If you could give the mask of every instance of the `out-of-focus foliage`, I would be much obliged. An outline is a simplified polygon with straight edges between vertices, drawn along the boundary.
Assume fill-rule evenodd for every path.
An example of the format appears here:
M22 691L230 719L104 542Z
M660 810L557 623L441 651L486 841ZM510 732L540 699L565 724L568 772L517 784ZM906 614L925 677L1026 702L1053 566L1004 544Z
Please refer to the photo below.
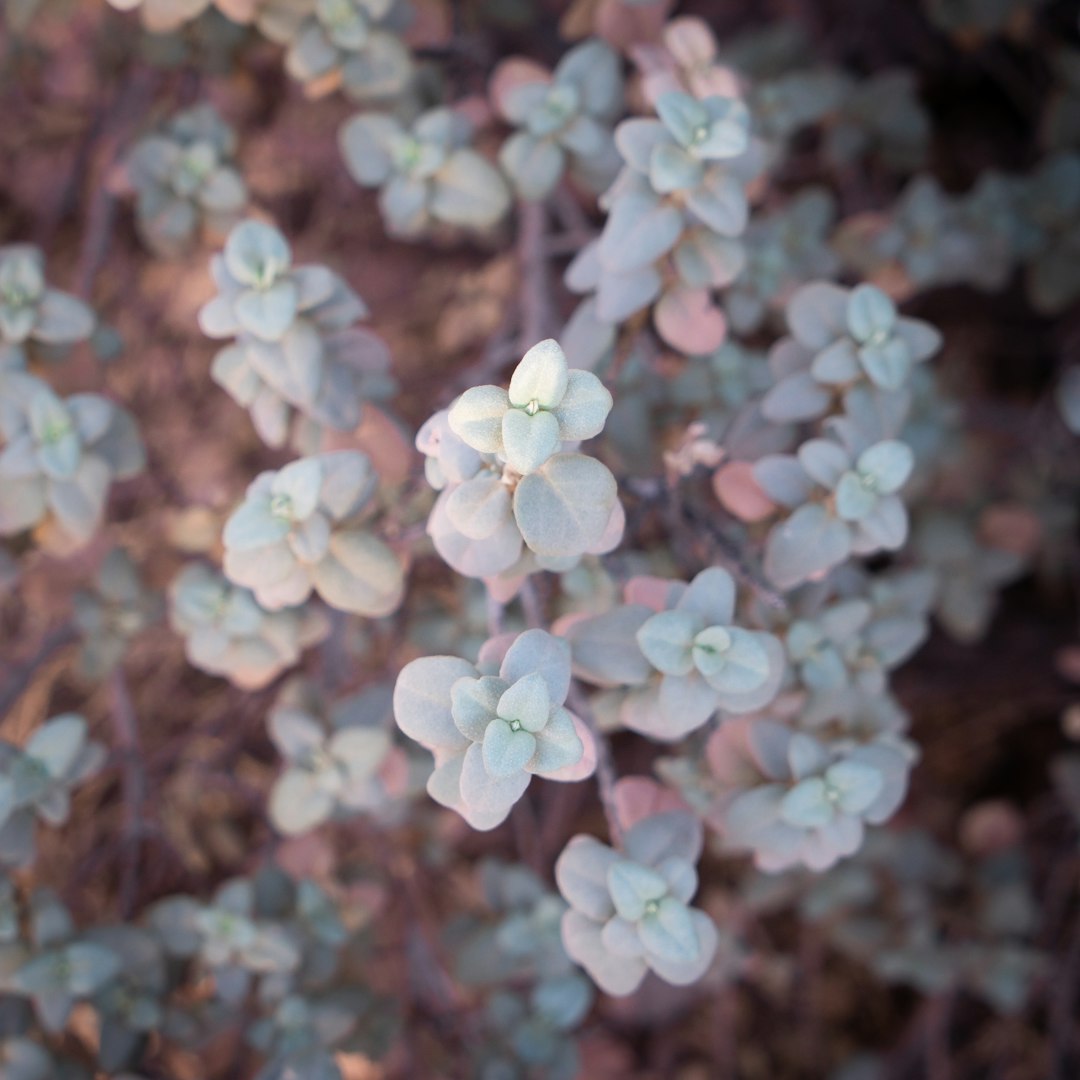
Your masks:
M238 220L248 199L244 181L232 163L236 150L236 135L209 105L199 105L174 116L160 133L146 136L135 145L125 163L125 179L135 193L136 221L144 241L156 253L166 256L184 253L203 230L221 236Z
M82 639L79 662L81 670L91 679L100 679L109 674L123 658L130 643L157 620L161 613L160 597L143 586L136 565L123 549L118 548L111 551L102 562L92 590L80 591L73 596L73 621Z
M539 201L550 195L567 172L589 189L602 191L614 178L620 164L610 128L621 108L623 93L622 74L618 56L601 41L588 41L568 51L552 73L517 57L502 62L493 75L491 91L496 108L506 121L518 129L501 147L500 162L520 197Z
M35 826L38 819L52 826L62 825L69 816L72 790L101 767L106 751L101 744L89 739L85 719L75 714L65 714L51 719L36 730L23 747L0 742L0 864L22 866L33 860Z
M221 574L202 564L195 563L184 568L169 587L170 622L174 630L185 638L187 659L195 666L210 673L223 675L243 689L257 689L297 662L303 650L323 639L329 630L325 615L310 604L269 611L261 607L250 590L232 584Z
M12 244L0 247L0 378L6 370L25 370L34 347L64 347L88 340L94 331L96 320L94 313L84 302L69 294L50 287L45 280L45 259L40 249L27 244Z
M37 377L22 373L0 374L3 396L0 400L0 481L0 536L16 535L32 528L42 547L62 554L88 544L102 521L111 484L137 475L145 465L145 452L131 414L99 394L81 393L62 399Z
M510 193L503 177L488 161L470 146L472 128L466 116L445 107L426 112L407 127L394 117L373 112L356 115L341 128L340 142L347 169L359 185L379 188L379 206L389 234L415 239L438 225L484 232L499 223L509 209Z

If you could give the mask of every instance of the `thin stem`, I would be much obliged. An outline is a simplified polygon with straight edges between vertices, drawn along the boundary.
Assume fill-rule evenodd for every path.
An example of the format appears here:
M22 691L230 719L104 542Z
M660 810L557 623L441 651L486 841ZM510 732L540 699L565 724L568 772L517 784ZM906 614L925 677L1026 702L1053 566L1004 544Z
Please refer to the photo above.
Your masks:
M545 626L544 608L535 579L529 576L521 587L520 596L521 603L527 626L531 628L537 628Z
M519 205L518 219L519 223L517 253L519 264L521 321L519 339L519 346L522 353L548 335L554 318L554 307L547 263L546 240L547 212L544 203L521 201Z
M952 1012L952 992L945 991L931 999L931 1006L926 1015L925 1045L925 1074L929 1080L948 1080L951 1075L949 1038Z
M514 806L511 813L511 820L518 857L541 877L544 872L544 852L541 840L535 808L526 791Z
M612 845L617 848L623 847L624 831L618 815L615 788L618 779L609 741L600 729L584 695L576 686L572 686L568 700L571 709L587 727L595 743L597 760L595 772L601 804L606 818Z
M114 169L123 153L131 131L155 100L154 89L159 81L159 74L149 69L133 71L121 87L100 127L94 134L104 136L100 156L100 172L93 199L87 214L87 224L79 259L76 294L89 300L95 275L105 259L113 233L117 198L108 181L110 171Z
M0 718L4 717L15 705L29 687L39 668L61 649L77 640L77 634L75 628L69 624L54 630L47 634L36 652L22 664L12 668L11 672L0 691Z
M146 789L136 715L122 668L118 666L110 676L111 718L116 747L122 761L122 785L124 808L125 854L123 876L119 892L121 915L127 918L133 910L138 887L139 856L142 832L142 812Z
M495 598L489 590L486 599L486 610L487 632L490 638L496 637L503 632L503 617L505 608L504 604Z

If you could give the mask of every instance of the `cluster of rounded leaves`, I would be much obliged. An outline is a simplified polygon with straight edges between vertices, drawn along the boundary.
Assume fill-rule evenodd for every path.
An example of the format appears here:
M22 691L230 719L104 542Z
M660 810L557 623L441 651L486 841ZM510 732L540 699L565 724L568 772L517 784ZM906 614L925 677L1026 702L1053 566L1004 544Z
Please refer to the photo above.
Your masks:
M471 388L422 426L415 444L426 456L425 470L429 483L440 492L426 526L439 555L457 572L472 577L515 579L536 569L565 570L577 563L583 555L610 552L621 540L625 521L614 476L604 463L571 448L601 432L612 405L612 395L592 372L570 369L561 347L552 339L531 347L514 370L508 390L491 385Z
M413 58L399 35L409 22L409 11L403 0L109 0L113 7L123 10L138 9L144 27L153 34L165 34L179 29L213 7L235 24L252 25L271 41L285 47L285 68L313 97L341 87L348 96L363 103L394 98L407 88L414 73Z
M425 657L412 661L400 672L394 690L393 713L400 730L434 754L435 766L426 786L435 801L460 813L474 828L488 830L502 823L535 776L568 782L589 776L596 762L589 731L564 705L570 686L570 650L566 642L536 628L513 638L494 638L486 644L476 665L455 657Z
M192 246L202 232L221 236L238 220L248 200L243 179L232 162L236 149L236 137L210 104L200 104L173 116L160 132L147 135L135 144L124 163L123 181L135 194L136 224L145 243L154 253L165 257L181 254Z
M580 1075L581 1057L573 1035L594 1002L593 984L578 971L562 946L560 925L567 907L564 901L525 866L486 859L478 865L478 876L487 910L480 914L464 914L446 927L443 943L453 960L453 973L459 984L488 994L482 1020L484 1036L471 1046L478 1076L519 1076L523 1071L536 1070L553 1080L571 1080Z
M481 870L491 917L446 932L458 977L489 992L475 1063L482 1076L574 1076L579 1064L570 1035L593 1001L578 965L608 994L632 994L650 972L675 986L699 981L717 962L719 931L693 902L707 825L720 855L749 854L761 872L838 871L793 888L807 918L827 920L836 943L886 977L932 990L966 984L1003 1009L1021 1002L1040 960L1024 943L1022 871L1013 857L977 867L1007 899L980 916L979 938L949 949L932 893L962 879L944 857L907 865L919 846L873 830L898 810L917 754L888 678L926 639L931 614L965 640L986 628L997 588L1022 570L1023 559L977 539L968 508L923 501L956 426L926 364L942 344L934 328L902 315L882 288L827 284L844 261L885 283L899 266L908 292L956 280L996 287L1019 258L1027 264L1035 303L1055 311L1076 294L1077 156L1063 151L1022 184L991 175L969 196L952 200L917 176L891 215L833 226L832 196L813 188L750 218L761 173L782 161L794 134L816 127L830 168L873 154L901 174L923 164L928 127L909 76L891 71L860 81L807 64L797 41L763 38L723 52L699 19L673 19L659 43L632 50L652 116L626 118L620 57L599 40L573 48L552 71L515 58L495 71L490 96L511 131L494 164L472 147L473 130L460 111L420 106L399 0L111 0L159 32L174 29L211 7L285 46L287 70L314 96L337 88L374 110L349 119L339 136L349 173L378 194L389 232L412 239L443 227L489 232L518 199L546 200L565 180L602 195L603 231L572 260L566 283L585 298L561 338L535 344L503 386L474 386L428 420L416 438L435 497L426 530L441 558L501 603L538 572L558 574L560 617L551 628L494 634L471 659L422 655L384 682L331 702L302 679L285 684L267 720L284 765L268 805L274 827L289 836L361 814L391 821L424 781L431 798L483 831L504 822L533 780L580 781L597 772L607 733L627 729L663 746L656 806L624 828L610 816L613 846L575 835L556 862L557 897L521 866ZM263 441L306 455L257 477L224 526L224 572L193 563L169 587L169 619L194 665L251 690L267 685L330 631L321 605L377 619L396 611L405 595L402 559L373 532L379 478L360 450L324 451L324 429L354 430L364 401L393 391L384 344L356 324L368 311L342 279L323 266L298 266L278 229L240 217L247 193L231 162L235 138L210 109L199 106L136 145L125 164L142 237L159 254L179 252L201 232L231 232L211 268L219 293L199 313L204 332L229 341L213 361L213 377L250 415ZM258 1080L338 1078L335 1049L380 1050L390 1030L382 1006L345 970L363 953L349 901L272 870L226 883L208 904L172 896L136 923L79 933L53 896L35 892L23 904L0 871L0 1065L17 1080L83 1075L32 1036L62 1030L76 1003L91 1003L101 1021L101 1066L111 1072L134 1067L152 1035L190 1043L213 1036L246 1001L259 1011L247 1038L266 1060ZM25 367L92 336L93 312L45 283L40 252L0 248L0 535L31 529L57 551L85 543L99 525L109 484L142 464L129 416L95 394L62 400ZM715 494L763 562L735 577L717 565L673 581L669 553L647 549L609 559L626 522L612 469L577 446L608 426L605 457L633 470L660 457L650 432L680 426L687 440L666 458L672 485L704 464ZM32 859L35 821L63 822L71 792L103 759L80 717L60 716L0 755L0 866ZM98 679L113 669L158 607L120 552L75 603L82 671ZM681 356L677 374L659 373L641 338L615 358L619 328L647 311L661 341ZM765 354L727 336L773 331L783 315L788 331ZM434 758L431 768L394 739L396 728ZM861 561L886 552L896 565L871 571ZM884 895L898 895L896 918L875 910ZM181 987L211 987L196 1009Z
M402 565L393 551L371 531L365 521L378 485L378 477L365 453L344 450L298 459L279 470L263 472L248 487L244 500L227 520L223 533L225 575L235 584L251 589L257 602L271 612L298 606L315 593L331 607L368 616L386 615L398 606L404 586Z
M40 546L61 555L88 544L101 523L112 482L133 477L144 468L145 454L132 416L100 394L80 393L62 399L42 380L25 369L32 363L63 355L67 348L90 339L97 321L89 307L75 297L47 285L42 252L26 244L0 247L0 536L13 536L32 529Z
M674 811L646 817L627 831L618 852L590 836L580 835L571 839L557 861L555 873L559 889L570 906L562 918L562 938L567 951L607 993L620 996L635 992L649 970L672 985L684 985L698 981L714 959L718 942L717 929L706 913L689 906L698 886L696 867L704 843L701 823L689 813Z
M225 676L242 689L253 690L268 685L279 673L297 664L303 650L323 640L330 630L324 612L310 604L270 611L261 606L250 589L235 585L219 571L201 563L194 563L181 570L169 588L169 614L171 627L185 639L187 657L190 663L208 673Z
M102 766L105 758L105 747L89 739L85 720L76 714L65 714L51 719L34 731L22 748L0 740L0 866L24 866L32 862L35 852L34 838L36 822L40 820L51 825L61 825L69 818L71 791Z
M0 873L0 990L5 1039L0 1045L0 1065L7 1080L91 1080L85 1065L60 1051L51 1051L36 1033L61 1036L75 1008L92 1009L100 1031L98 1066L112 1075L133 1080L148 1044L163 1037L189 1046L210 1041L227 1029L246 999L258 1004L244 1038L263 1058L257 1080L285 1080L299 1076L322 1080L341 1077L334 1056L339 1050L380 1056L394 1032L395 1022L389 1004L344 975L350 962L365 953L361 935L351 928L368 915L363 904L326 892L310 880L295 881L270 866L249 878L229 879L206 904L185 896L167 897L147 909L139 921L98 925L81 932L52 890L37 889L19 896L11 879ZM210 991L194 1002L189 988L199 982Z
M380 337L355 323L369 314L364 303L337 274L319 265L293 266L290 246L275 226L248 219L231 229L222 254L211 259L211 270L220 293L199 312L200 326L209 337L234 339L216 355L210 374L239 404L247 408L259 434L269 446L283 446L289 438L299 449L318 445L323 428L350 432L360 423L363 400L392 394L395 385L389 375L390 355Z
M933 177L919 174L908 183L893 206L882 213L867 213L847 219L838 229L833 243L847 263L866 276L892 278L907 293L956 284L968 285L986 291L1001 291L1017 268L1022 268L1029 298L1034 308L1050 316L1061 313L1080 295L1080 278L1074 254L1080 235L1080 155L1072 148L1049 153L1028 175L1013 175L987 170L967 193L948 195Z

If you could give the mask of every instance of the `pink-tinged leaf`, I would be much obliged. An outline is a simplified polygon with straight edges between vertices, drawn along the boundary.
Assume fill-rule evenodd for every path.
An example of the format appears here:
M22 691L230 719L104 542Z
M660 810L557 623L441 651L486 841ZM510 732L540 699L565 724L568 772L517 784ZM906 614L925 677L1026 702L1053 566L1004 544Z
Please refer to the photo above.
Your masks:
M479 665L491 665L500 666L510 647L517 639L519 635L513 631L500 634L487 640L480 648L477 661Z
M615 787L615 801L618 817L624 829L629 829L643 819L668 811L686 811L690 808L677 793L647 777L639 776L628 776L618 781Z
M485 94L471 94L458 100L454 104L453 111L463 117L474 131L481 131L494 122L495 114Z
M543 779L561 781L578 781L590 777L595 771L597 759L597 750L595 740L589 728L574 714L570 713L576 732L582 743L584 751L580 760L572 766L567 766L552 772L544 774Z
M752 462L730 462L716 470L713 475L712 483L715 494L724 507L741 520L748 522L762 521L776 511L776 506L761 489L754 476Z
M680 584L660 577L642 575L631 578L624 587L624 596L626 603L645 606L656 612L664 611L678 599L678 590L673 589L673 585Z
M550 631L553 635L561 637L566 637L572 627L590 618L591 614L584 612L572 613L558 617L551 625Z
M631 46L640 43L654 42L659 39L668 14L673 6L675 0L655 0L651 3L628 5L622 0L600 0L595 17L595 33L618 50L625 51Z
M656 306L654 318L658 332L669 345L689 355L702 355L712 352L722 344L727 335L727 322L722 312L715 306L707 289L674 288L668 291Z
M506 110L507 97L520 87L532 84L550 84L552 74L542 65L528 58L515 56L502 61L495 70L489 82L489 97L495 108L504 119L514 123L516 118Z
M1011 502L1001 502L988 507L980 516L978 527L980 538L990 547L1000 549L1025 558L1033 556L1040 546L1043 536L1042 523L1032 509L1019 503Z
M676 77L678 70L675 60L667 48L659 44L653 43L639 43L634 45L628 50L630 58L633 64L644 77L656 73L666 73ZM680 85L676 82L672 88L677 90L682 89Z
M376 471L384 482L391 485L403 483L407 480L415 454L411 440L407 438L399 425L375 405L366 402L363 407L361 423L353 432L345 433L326 428L320 447L321 452L351 449L361 449L369 456Z
M403 797L408 789L409 771L408 758L403 749L395 746L390 748L380 765L377 774L388 796L393 797Z
M503 605L507 604L517 596L528 575L527 573L518 573L512 574L507 571L497 576L482 579L492 599Z
M403 36L408 45L414 50L433 47L446 46L453 38L454 29L450 6L441 0L412 0L409 9L410 16L407 27Z
M275 850L274 861L289 876L298 880L306 878L322 879L331 874L336 864L336 860L333 848L329 843L324 832L314 831L301 836L283 839Z

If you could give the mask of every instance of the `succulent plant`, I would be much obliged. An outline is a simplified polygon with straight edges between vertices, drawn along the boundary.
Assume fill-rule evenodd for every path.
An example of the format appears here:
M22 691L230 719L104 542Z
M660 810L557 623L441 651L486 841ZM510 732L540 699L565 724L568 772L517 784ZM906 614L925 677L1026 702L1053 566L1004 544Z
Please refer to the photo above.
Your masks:
M34 344L45 346L68 346L91 338L97 319L92 310L78 298L49 286L45 277L45 258L41 249L29 244L0 245L0 378L5 370L22 370L28 363L28 348Z
M377 812L390 798L384 778L391 756L392 745L390 733L383 721L390 717L390 690L380 686L340 700L320 716L317 699L304 686L291 682L283 691L268 719L269 735L287 763L270 796L269 811L275 826L286 835L306 832L332 817L345 817L363 812Z
M24 865L33 859L35 821L39 819L51 825L61 825L68 819L72 791L102 766L105 755L104 747L88 737L86 720L75 714L64 714L52 718L32 733L25 746L19 747L7 742L0 742L0 862L17 866Z
M546 568L565 569L585 553L611 550L621 536L623 520L612 473L597 459L562 448L600 433L612 404L611 395L593 373L570 369L561 347L551 338L532 347L515 368L508 391L492 385L470 388L455 401L449 411L432 417L417 436L417 445L427 457L426 475L440 493L429 519L428 530L440 554L453 568L468 576L492 577L516 567L526 547Z
M623 87L618 55L601 40L589 40L570 49L551 73L520 60L505 60L492 77L491 97L503 118L517 129L503 144L499 159L518 196L531 201L547 198L567 173L590 189L601 192L614 179L620 165L610 128L622 105Z
M147 135L135 144L125 162L126 179L136 194L136 224L145 243L156 253L173 257L188 249L202 231L221 236L237 222L248 199L243 179L232 163L236 149L236 137L210 104L202 104L176 114L159 133Z
M266 685L284 671L296 664L304 650L322 640L330 629L323 611L311 604L269 611L261 607L251 590L231 584L222 574L203 564L193 563L182 570L169 587L169 618L173 630L184 637L187 658L194 666L211 674L222 675L241 688L254 690Z
M705 353L719 346L726 336L726 324L711 291L728 284L741 272L745 256L736 239L745 229L749 212L744 186L761 167L751 145L748 110L742 100L716 95L700 101L680 91L667 91L656 100L659 119L634 118L622 122L615 131L616 144L626 165L601 202L608 214L601 238L586 245L568 268L565 281L574 292L595 294L595 317L600 327L619 323L655 303L654 317L659 334L672 346L688 353Z
M776 695L786 670L783 647L775 635L735 625L736 586L730 574L715 566L699 573L689 584L648 578L631 579L625 590L627 603L595 616L565 618L558 627L571 644L575 672L582 678L610 691L606 706L620 725L662 741L676 741L702 726L716 713L736 714L762 709Z
M132 640L161 616L160 596L144 588L133 560L123 549L115 548L101 562L93 590L77 592L73 597L74 623L82 639L79 662L82 671L88 678L101 679L121 662Z
M0 454L0 535L11 535L34 528L43 547L65 553L87 544L101 523L111 483L140 473L146 457L132 416L106 398L95 394L76 394L62 400L44 382L22 372L0 375L0 436L4 444Z
M472 127L463 114L444 107L424 112L408 127L392 116L365 112L352 118L340 129L339 142L349 173L362 187L379 187L379 207L389 233L412 240L440 225L482 232L492 229L502 220L510 206L510 192L499 171L470 146Z
M617 851L586 835L573 837L556 863L556 881L571 909L563 915L562 932L565 949L607 993L622 997L635 991L649 970L675 986L698 981L712 962L718 943L716 928L706 914L688 905L698 886L696 867L703 841L700 823L685 813L674 812L648 817L627 832L622 851Z
M435 755L435 768L427 783L430 797L461 814L475 829L491 829L501 823L527 788L533 775L556 780L578 780L590 774L593 763L585 754L590 737L579 719L563 706L570 685L570 659L567 644L538 629L519 634L496 665L482 654L480 668L455 657L425 657L411 662L400 673L394 691L394 716L400 729Z
M233 583L251 589L259 604L272 611L299 605L315 592L332 607L373 617L391 613L400 602L404 585L402 563L390 548L370 531L362 519L374 496L379 481L365 453L344 450L298 459L280 470L263 472L249 485L244 500L227 520L223 533L225 574Z
M759 868L774 871L800 865L821 871L855 852L862 843L865 824L879 824L892 816L906 793L911 756L882 738L857 746L831 745L770 720L740 721L724 726L711 737L707 752L711 770L718 779L721 793L709 814L732 849L751 851Z
M291 76L304 84L309 93L316 94L340 86L352 100L365 103L385 101L403 94L414 75L413 57L400 35L408 22L409 10L400 0L314 0L297 6L302 18L290 20L279 14L273 25L263 21L263 29L279 39L288 32L285 66Z
M247 410L261 438L271 446L283 446L290 437L298 449L316 443L323 428L349 432L360 424L364 400L380 400L393 393L397 385L389 374L390 358L386 345L375 333L354 324L368 315L365 304L338 275L332 275L332 292L302 315L297 315L280 339L271 343L245 331L216 354L211 369L212 378Z

